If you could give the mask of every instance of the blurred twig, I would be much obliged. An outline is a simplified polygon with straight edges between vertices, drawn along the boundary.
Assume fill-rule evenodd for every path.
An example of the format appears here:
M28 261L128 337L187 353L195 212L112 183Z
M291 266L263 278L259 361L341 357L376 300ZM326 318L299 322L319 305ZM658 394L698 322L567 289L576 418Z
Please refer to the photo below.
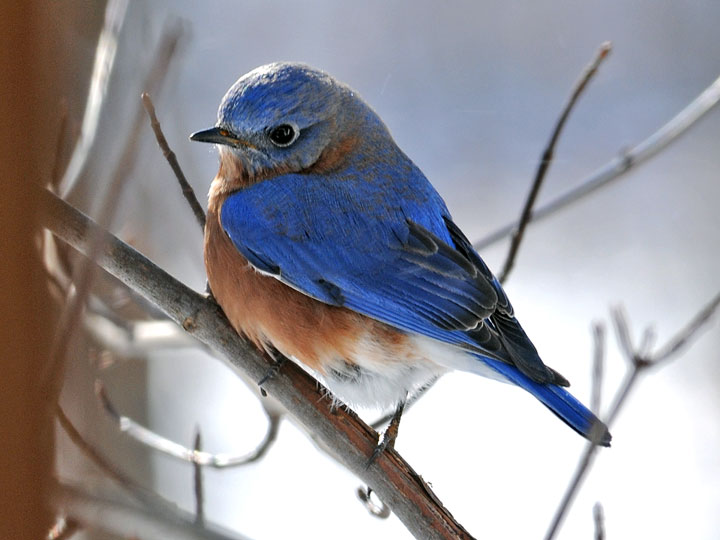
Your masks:
M81 175L93 147L109 81L113 69L118 43L118 38L124 21L127 8L128 0L109 0L106 7L104 24L98 42L89 91L84 112L82 125L78 140L67 168L63 176L61 184L64 197L70 192Z
M104 409L115 421L119 430L140 443L162 453L193 464L199 466L208 466L219 469L234 467L250 464L262 458L274 442L277 436L282 415L266 410L268 417L268 426L264 438L256 448L249 453L241 455L214 454L197 449L191 449L164 437L138 423L132 419L119 413L110 399L102 382L98 380L96 384L96 393Z
M327 448L336 459L370 486L412 533L420 538L472 538L443 506L425 482L395 450L385 450L372 467L366 469L367 460L378 443L377 433L359 419L354 412L340 408L332 412L329 400L316 380L293 363L289 362L276 376L266 382L265 387L295 418ZM47 209L41 217L44 225L56 235L82 253L88 253L90 245L87 239L100 234L103 248L96 261L100 266L163 310L173 320L196 338L211 346L220 353L236 368L243 371L253 380L260 380L267 372L268 362L254 347L240 337L230 325L218 305L213 301L191 290L114 236L99 229L94 222L49 192L41 193Z
M182 192L202 230L204 231L206 218L205 213L195 194L193 189L187 180L180 166L175 153L170 148L157 118L154 106L148 93L144 92L142 95L143 104L147 113L150 118L151 126L155 135L157 142L170 166L173 171L182 190Z
M593 508L593 514L595 529L595 540L605 540L604 513L602 504L598 501Z
M599 322L592 324L593 336L593 364L590 408L599 418L600 412L602 387L604 358L605 352L605 325Z
M88 491L78 486L57 482L52 490L51 497L53 505L78 522L86 529L103 533L102 538L110 534L114 537L151 539L170 538L177 540L248 540L244 536L213 525L199 525L194 523L192 515L179 509L163 510L118 500L96 490Z
M666 362L675 356L697 336L700 329L709 321L720 305L720 292L709 303L704 306L690 322L654 354L633 345L626 315L621 308L613 309L612 316L618 343L630 366L623 382L617 392L609 412L604 422L610 428L623 406L627 397L643 372L648 369ZM554 516L545 538L549 540L554 537L578 490L593 460L597 450L597 443L591 442L587 446L581 458L571 481ZM648 336L653 333L646 329L642 344L643 348L648 342Z
M193 482L195 501L195 523L200 524L204 524L204 504L203 481L203 472L202 467L199 463L195 462L193 464ZM202 449L202 438L199 426L196 429L194 444L194 452L199 453Z
M88 441L81 434L66 415L61 407L56 405L56 415L61 426L78 449L87 457L109 478L117 483L128 492L131 496L142 504L142 510L126 505L122 511L129 516L124 522L123 529L124 535L128 535L134 532L133 525L136 520L144 521L144 513L155 516L158 522L186 529L189 538L214 538L223 539L239 537L225 533L219 534L214 533L215 527L206 525L204 519L196 520L197 516L193 517L180 510L174 505L155 493L139 485L123 472L116 467L108 460ZM88 519L89 514L85 510L79 511L74 507L66 510L69 515L89 528L99 528L103 530L114 530L104 528L102 519ZM87 504L82 507L98 505L98 509L103 508L103 501L95 496L88 496ZM156 538L167 537L163 534L148 534L147 538ZM56 510L64 510L61 504ZM172 538L187 537L171 535Z
M554 156L554 151L561 132L573 107L602 62L608 55L611 50L611 42L605 42L600 47L593 61L587 66L574 86L570 96L559 117L554 128L549 141L543 153L532 185L521 213L517 227L512 231L510 248L503 267L498 278L501 283L505 282L514 266L519 247L532 214L533 208L538 194Z
M581 199L622 176L630 170L651 158L677 139L720 101L720 76L710 86L666 124L639 144L627 151L620 152L620 155L581 181L579 185L532 212L528 222L538 221ZM517 227L518 223L510 223L472 244L476 250L481 250L509 236Z

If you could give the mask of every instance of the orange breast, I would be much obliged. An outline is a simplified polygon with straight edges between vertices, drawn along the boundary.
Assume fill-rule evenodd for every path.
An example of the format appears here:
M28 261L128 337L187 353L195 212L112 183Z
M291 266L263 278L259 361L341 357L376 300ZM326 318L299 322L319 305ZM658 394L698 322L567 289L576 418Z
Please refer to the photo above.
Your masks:
M372 335L390 349L388 353L404 339L404 335L386 325L344 308L324 304L289 287L274 278L257 272L238 251L222 228L216 211L211 208L208 214L205 237L205 261L209 283L215 297L236 330L245 335L259 347L265 342L269 342L286 356L293 356L318 372L325 373L329 362L354 362L356 340L364 336Z

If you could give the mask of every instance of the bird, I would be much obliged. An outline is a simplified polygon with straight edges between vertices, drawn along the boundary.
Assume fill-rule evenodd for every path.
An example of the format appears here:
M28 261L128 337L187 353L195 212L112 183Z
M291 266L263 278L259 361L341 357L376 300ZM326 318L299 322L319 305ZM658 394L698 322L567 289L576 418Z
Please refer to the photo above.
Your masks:
M398 147L380 116L352 89L321 70L296 62L277 62L258 67L238 79L222 98L214 127L191 134L191 140L215 144L219 152L219 169L209 189L204 245L204 256L209 288L235 330L273 358L286 357L305 365L329 388L336 400L349 405L395 408L394 418L368 463L394 443L405 402L450 370L462 370L514 385L528 391L574 431L606 447L612 438L606 426L566 389L568 381L544 362L518 321L504 289L451 216L443 199L412 160Z

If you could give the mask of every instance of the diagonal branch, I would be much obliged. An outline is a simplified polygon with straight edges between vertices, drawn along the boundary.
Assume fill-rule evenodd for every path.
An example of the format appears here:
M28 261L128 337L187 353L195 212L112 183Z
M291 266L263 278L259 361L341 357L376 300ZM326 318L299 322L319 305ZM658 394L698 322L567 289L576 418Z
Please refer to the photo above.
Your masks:
M393 450L388 450L380 456L372 467L366 468L367 460L378 442L378 434L363 422L351 410L331 409L331 401L315 379L293 363L287 363L279 373L265 383L265 389L271 394L346 467L369 485L416 537L435 539L473 538L452 516L417 473ZM42 224L74 248L87 255L89 249L88 238L96 234L103 238L102 249L96 260L97 264L163 310L168 316L197 339L209 345L222 354L232 366L258 381L267 373L268 363L253 347L235 332L216 303L192 290L165 272L139 253L109 233L100 230L92 220L45 190L41 194L47 210L41 217Z
M587 66L574 86L570 96L561 114L556 123L549 141L543 153L532 185L521 213L517 228L512 231L510 248L503 268L499 276L499 282L504 283L507 279L510 272L513 268L517 254L527 226L530 220L536 199L554 156L554 150L560 135L570 113L578 99L598 69L603 60L607 57L612 48L610 42L605 42L600 47L593 61Z
M128 4L128 0L111 0L106 4L105 19L96 49L92 75L84 112L81 131L70 161L60 183L63 195L67 195L74 187L81 176L94 145L111 74L112 74L118 46L120 32L124 23Z
M710 86L666 124L639 144L621 154L583 180L577 187L573 188L532 212L528 222L535 222L547 217L603 187L622 176L633 168L645 162L676 140L709 111L720 101L720 76ZM516 222L505 225L472 245L477 250L481 250L509 236L518 225Z
M206 217L203 209L197 198L193 189L187 180L180 166L175 153L170 148L157 118L154 106L148 93L144 92L141 97L146 111L150 118L151 126L155 135L157 142L176 177L181 188L182 192L202 230L204 230Z

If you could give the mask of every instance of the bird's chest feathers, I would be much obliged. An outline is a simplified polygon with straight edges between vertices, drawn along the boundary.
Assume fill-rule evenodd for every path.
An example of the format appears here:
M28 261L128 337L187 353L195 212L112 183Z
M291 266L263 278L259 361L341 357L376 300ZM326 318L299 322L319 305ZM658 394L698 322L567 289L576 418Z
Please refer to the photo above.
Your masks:
M210 210L207 219L205 239L205 261L208 279L213 294L235 329L245 335L259 347L266 343L270 343L286 356L297 358L311 368L324 374L332 363L349 361L356 357L356 339L358 335L375 331L376 322L347 309L322 303L286 285L273 277L258 272L239 252L223 229L216 213Z

